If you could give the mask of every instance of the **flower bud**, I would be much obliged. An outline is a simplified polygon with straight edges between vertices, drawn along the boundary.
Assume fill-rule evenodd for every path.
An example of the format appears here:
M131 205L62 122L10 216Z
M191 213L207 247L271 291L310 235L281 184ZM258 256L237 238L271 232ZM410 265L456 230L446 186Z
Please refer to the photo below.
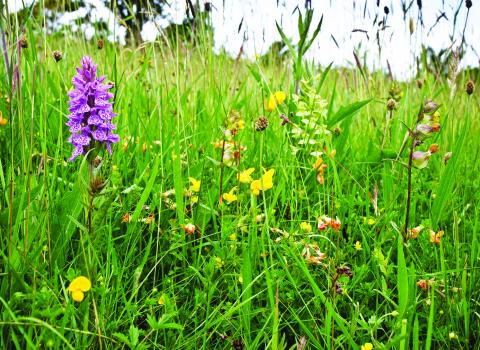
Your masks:
M425 168L428 164L429 158L430 160L431 152L429 151L425 152L419 151L417 151L413 153L413 166L419 169L421 169Z
M195 232L196 228L194 224L190 223L189 223L184 226L184 230L187 235L193 235Z
M414 21L412 17L410 17L409 22L409 28L410 34L411 36L414 32Z
M424 113L429 114L434 113L440 107L437 103L432 100L427 100L424 105Z
M470 0L466 0L465 3L465 4L468 10L469 9L472 7L472 1Z
M437 153L439 148L438 144L435 143L431 145L429 149L429 151L433 154Z
M468 95L474 94L473 93L475 89L475 85L473 81L471 80L470 80L466 83L465 90Z
M443 161L445 165L446 165L451 158L452 156L452 152L448 152L444 154Z

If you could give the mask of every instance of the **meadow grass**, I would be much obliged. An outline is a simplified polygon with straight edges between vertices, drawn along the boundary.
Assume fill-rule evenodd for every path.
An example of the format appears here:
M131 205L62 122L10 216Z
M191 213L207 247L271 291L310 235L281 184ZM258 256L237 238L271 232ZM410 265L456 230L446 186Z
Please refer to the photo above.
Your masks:
M10 71L1 70L0 110L9 123L0 127L0 228L1 232L0 347L6 349L64 348L197 349L294 349L305 340L309 349L359 349L364 343L372 343L375 349L478 349L480 336L478 212L479 100L477 91L469 97L462 88L473 72L460 73L452 100L447 82L421 70L422 88L413 81L395 84L401 92L385 133L389 91L394 84L386 75L345 69L321 68L303 61L304 89L322 97L327 106L311 105L313 111L325 113L325 124L332 133L317 144L299 146L291 131L300 120L291 65L288 60L236 60L212 51L210 37L203 32L196 44L159 41L134 48L105 43L104 49L67 30L49 36L41 31L41 24L31 17L24 28L28 46L17 53L18 25L11 19L5 23ZM88 164L84 158L68 163L73 148L69 142L67 92L72 88L71 79L83 55L90 55L98 65L98 72L114 83L117 132L121 138L112 155L103 154L102 178L105 186L94 198L92 230L87 227L89 192ZM419 109L427 97L441 104L442 129L433 139L440 147L425 169L412 169L412 200L409 228L422 224L426 227L416 239L402 240L407 190L407 153L397 156L408 128L414 125ZM236 147L245 146L231 164L222 159L227 121L233 110L246 125L234 138ZM256 180L268 169L275 169L272 188L254 196L248 184L238 183L237 173L251 167ZM78 275L86 275L93 283L82 302L74 302L66 287ZM285 91L288 99L271 113L265 110L264 101L273 91ZM326 256L319 264L309 264L302 252L307 244L316 244ZM317 231L317 221L323 214L341 221L341 229ZM318 182L312 151L323 152L324 184ZM237 185L237 200L229 204L219 198ZM255 131L255 121L263 114L270 122L265 131ZM430 242L429 229L446 232L438 245ZM191 191L189 177L202 181L199 192ZM12 90L12 75L18 62L20 79ZM338 267L350 267L352 278L337 274ZM64 57L58 63L51 57L54 50L62 51ZM184 231L188 223L196 225L192 236ZM419 280L431 281L425 290L416 285ZM281 126L281 112L292 121ZM451 150L452 158L445 164L442 156ZM336 281L341 284L342 293L335 293ZM313 225L311 231L302 222Z

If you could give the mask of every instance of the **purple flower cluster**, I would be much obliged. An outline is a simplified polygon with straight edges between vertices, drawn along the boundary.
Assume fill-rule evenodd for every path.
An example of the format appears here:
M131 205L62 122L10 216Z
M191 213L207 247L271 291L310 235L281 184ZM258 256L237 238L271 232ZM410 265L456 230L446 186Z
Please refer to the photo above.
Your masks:
M113 112L112 103L108 101L115 95L107 91L112 88L112 85L104 83L106 76L96 77L97 66L90 57L84 56L81 61L82 67L76 67L77 73L72 80L75 89L68 93L69 99L70 110L69 120L66 124L69 128L72 134L69 140L75 148L69 160L72 161L80 155L84 154L95 146L96 141L101 144L105 144L108 151L111 155L111 143L117 143L120 137L112 132L117 126L110 121L117 115Z

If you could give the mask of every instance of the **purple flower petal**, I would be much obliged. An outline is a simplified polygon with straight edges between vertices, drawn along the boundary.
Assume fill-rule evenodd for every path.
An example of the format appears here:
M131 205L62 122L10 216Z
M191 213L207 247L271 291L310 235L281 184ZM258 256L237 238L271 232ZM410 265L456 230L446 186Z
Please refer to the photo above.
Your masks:
M112 85L104 83L106 76L97 77L97 66L90 57L84 56L81 62L82 66L76 68L77 73L72 79L72 83L75 89L68 92L70 110L69 120L66 124L69 128L72 134L68 140L75 146L72 156L68 159L72 161L81 154L85 154L89 149L95 145L94 141L98 141L101 144L105 144L108 152L111 153L111 143L115 143L119 141L119 136L110 132L116 128L116 124L111 123L111 119L117 115L113 110L112 102L109 101L115 96L107 90L112 89Z

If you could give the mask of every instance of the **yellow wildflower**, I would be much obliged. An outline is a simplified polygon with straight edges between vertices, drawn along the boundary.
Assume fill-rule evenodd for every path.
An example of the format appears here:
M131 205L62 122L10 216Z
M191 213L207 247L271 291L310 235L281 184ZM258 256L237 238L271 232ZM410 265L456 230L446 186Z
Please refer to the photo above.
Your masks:
M84 293L90 290L91 288L91 282L87 277L83 276L78 276L80 277L75 278L70 284L67 289L72 295L72 299L75 301L80 302L84 299Z
M315 170L319 170L319 169L323 162L323 160L320 156L315 162L313 166L313 167Z
M277 106L282 104L285 100L286 98L286 94L282 91L277 91L273 94L269 96L269 98L265 100L264 105L265 109L269 112L273 111Z
M261 179L256 180L252 181L251 185L250 187L252 192L255 196L259 195L260 191L265 191L272 188L273 186L273 181L272 181L275 171L274 169L270 169L263 175Z
M442 230L437 233L434 232L436 231L430 230L430 242L439 245L442 237L444 235L444 231Z
M225 263L220 257L216 257L214 258L215 264L215 266L220 269L224 267Z
M228 202L228 203L232 203L232 202L237 200L237 196L233 193L237 190L237 187L233 187L228 193L223 193L222 198Z
M0 111L0 126L5 126L8 122L9 121L5 118L3 116Z
M370 343L365 343L365 344L361 346L361 350L371 350L373 349L373 345Z
M354 248L358 251L362 250L362 246L360 241L356 241L355 246L354 244Z
M235 126L237 129L241 130L245 128L245 121L242 119L240 119L236 121Z
M375 220L371 218L369 218L367 222L369 226L370 225L374 225L375 224Z
M300 227L304 232L310 233L312 231L312 227L310 223L305 222L301 222Z
M196 179L192 177L189 177L189 180L191 184L190 189L190 191L197 192L199 192L200 191L201 181Z
M249 183L253 181L251 175L255 170L254 168L250 168L241 172L237 175L238 180L242 183Z

